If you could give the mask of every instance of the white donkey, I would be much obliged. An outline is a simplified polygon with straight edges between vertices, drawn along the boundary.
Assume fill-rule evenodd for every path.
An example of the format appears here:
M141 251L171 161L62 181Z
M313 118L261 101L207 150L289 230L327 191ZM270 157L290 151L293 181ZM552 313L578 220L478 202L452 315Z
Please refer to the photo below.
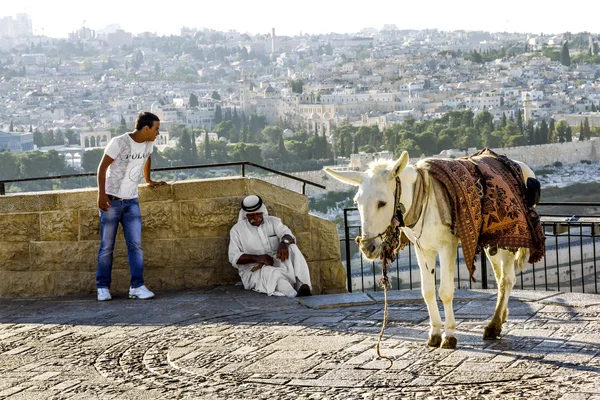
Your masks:
M455 348L457 341L454 335L456 326L452 303L455 289L454 279L459 238L452 233L451 228L442 222L440 211L434 190L429 190L421 204L413 205L414 187L419 173L417 169L426 170L426 160L421 160L414 166L408 164L409 156L405 150L397 161L380 160L371 164L366 172L324 170L337 180L359 187L355 200L361 217L362 233L364 238L375 238L360 243L360 249L368 259L376 259L380 257L382 249L381 234L386 230L395 213L396 177L401 183L401 195L399 200L408 215L411 211L411 207L424 207L412 229L414 236L409 235L409 239L414 242L416 237L420 243L415 248L421 274L421 288L430 318L430 327L428 345L436 347ZM499 249L486 248L485 252L492 265L498 285L498 297L494 316L485 329L483 339L497 339L508 316L508 300L516 279L515 272L524 268L524 263L529 254L529 249L521 248L516 252ZM444 332L442 337L442 322L435 295L435 261L438 254L441 269L439 296L444 306L445 318ZM533 171L523 163L518 162L522 169L524 183L530 177L534 177Z

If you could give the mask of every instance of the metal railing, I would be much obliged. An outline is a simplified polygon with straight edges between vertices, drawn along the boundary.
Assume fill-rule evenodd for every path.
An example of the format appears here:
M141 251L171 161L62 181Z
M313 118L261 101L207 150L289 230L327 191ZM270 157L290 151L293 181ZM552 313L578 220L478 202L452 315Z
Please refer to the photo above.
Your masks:
M532 265L527 263L524 270L517 273L517 281L515 288L530 290L563 291L599 294L598 257L600 230L600 216L557 215L540 213L541 220L546 237L545 255L541 261ZM378 286L378 279L381 275L381 261L367 261L362 257L354 238L362 234L357 208L345 208L344 213L344 236L340 241L343 262L346 268L348 291L374 291L381 290ZM399 290L420 288L420 273L415 251L410 243L406 248L398 253L396 261L388 269L388 275L393 289ZM459 249L456 262L457 266L454 279L456 288L497 288L493 272L487 265L486 257L478 256L476 261L475 284L471 281L462 256L462 249ZM551 206L600 207L600 203L549 203L538 203L538 207Z
M152 169L153 172L169 171L173 171L193 169L216 168L221 167L232 167L241 166L241 176L246 177L246 166L250 166L294 180L298 181L302 183L302 194L306 194L306 184L311 185L322 189L326 189L326 187L322 185L282 172L250 162L246 161L244 162L236 162L212 164L205 164L182 166L173 167L155 168ZM61 179L76 178L96 176L96 172L92 173L76 174L29 178L6 180L0 181L0 195L6 195L6 184L24 182L39 181Z

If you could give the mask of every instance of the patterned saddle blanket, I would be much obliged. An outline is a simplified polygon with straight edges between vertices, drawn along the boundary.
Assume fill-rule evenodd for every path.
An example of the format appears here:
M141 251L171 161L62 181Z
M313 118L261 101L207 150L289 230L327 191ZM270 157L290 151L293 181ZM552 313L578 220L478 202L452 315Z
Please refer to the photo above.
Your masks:
M428 171L430 176L436 179L445 187L451 205L453 230L461 240L465 261L472 280L475 269L474 262L476 254L480 254L484 247L495 247L515 251L519 248L530 248L529 264L537 262L544 256L545 246L545 237L539 216L533 207L532 200L528 201L528 195L519 164L486 148L470 156L457 159L428 159Z

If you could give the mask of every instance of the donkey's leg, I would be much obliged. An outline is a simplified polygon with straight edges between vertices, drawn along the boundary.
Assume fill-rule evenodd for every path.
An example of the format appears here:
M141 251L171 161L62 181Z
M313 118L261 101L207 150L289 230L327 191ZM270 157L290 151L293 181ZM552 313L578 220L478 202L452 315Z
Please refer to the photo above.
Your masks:
M430 328L428 341L428 345L434 347L439 347L442 340L441 332L442 326L442 322L435 296L435 267L436 251L427 250L417 251L416 252L418 261L420 268L422 294L427 307L430 319Z
M456 348L457 340L454 335L456 326L453 309L453 299L455 287L454 282L454 277L456 265L456 260L458 240L454 239L452 244L443 248L439 253L440 259L440 269L441 273L440 280L439 297L443 304L444 308L445 318L444 333L442 345L443 348Z
M508 314L508 302L511 292L516 280L514 263L515 263L516 254L499 248L497 254L488 258L492 263L496 277L498 286L498 297L495 312L490 322L485 329L483 338L487 340L498 339L504 322Z

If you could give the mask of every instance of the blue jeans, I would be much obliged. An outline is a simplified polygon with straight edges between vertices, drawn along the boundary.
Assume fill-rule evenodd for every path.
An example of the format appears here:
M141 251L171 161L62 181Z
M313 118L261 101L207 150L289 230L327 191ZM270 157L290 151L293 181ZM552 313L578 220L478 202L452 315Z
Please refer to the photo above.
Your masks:
M113 200L107 212L100 210L100 232L101 240L98 255L98 264L96 277L97 283L97 288L109 288L111 283L111 278L113 259L113 253L117 231L119 223L122 225L128 251L128 257L131 277L129 285L133 288L141 287L144 283L143 274L144 266L141 242L142 223L138 198L126 200Z

